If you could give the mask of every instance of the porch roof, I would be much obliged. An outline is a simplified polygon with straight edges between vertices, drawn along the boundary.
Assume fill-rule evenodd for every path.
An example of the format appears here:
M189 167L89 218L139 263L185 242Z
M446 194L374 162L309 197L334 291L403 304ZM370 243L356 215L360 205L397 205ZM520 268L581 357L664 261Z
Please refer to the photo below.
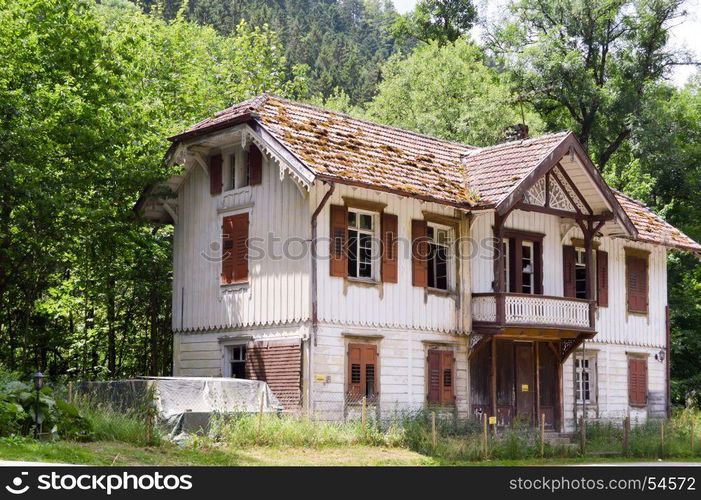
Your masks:
M575 148L606 201L613 209L619 208L623 224L635 228L627 232L641 241L701 253L700 245L653 213L641 203L612 190L604 183L571 132L560 132L526 140L507 142L495 146L480 148L439 139L267 94L263 94L232 106L200 122L189 129L168 139L175 143L188 143L191 139L220 131L241 123L255 123L265 129L275 141L319 179L360 186L455 206L466 210L492 208L522 196L521 190L540 174L544 165L558 162Z

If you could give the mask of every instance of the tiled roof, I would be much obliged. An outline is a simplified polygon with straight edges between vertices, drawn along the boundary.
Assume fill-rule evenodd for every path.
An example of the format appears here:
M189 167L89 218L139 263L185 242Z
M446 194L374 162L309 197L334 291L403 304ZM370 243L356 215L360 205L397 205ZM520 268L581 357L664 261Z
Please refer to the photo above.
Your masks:
M616 198L627 214L635 226L638 232L638 236L637 240L696 252L701 252L701 245L690 238L656 214L642 203L614 189L612 189Z
M467 170L467 177L470 188L479 193L480 204L496 204L513 189L516 184L532 170L570 133L562 132L530 139L503 143L495 146L472 150L466 155L463 162Z
M224 128L254 118L316 175L407 195L470 208L493 206L499 202L559 144L572 133L564 132L546 135L527 140L507 142L492 147L476 148L364 120L310 105L263 94L228 108L169 139L178 141ZM639 240L699 252L701 246L633 199L615 191L615 196L639 232Z

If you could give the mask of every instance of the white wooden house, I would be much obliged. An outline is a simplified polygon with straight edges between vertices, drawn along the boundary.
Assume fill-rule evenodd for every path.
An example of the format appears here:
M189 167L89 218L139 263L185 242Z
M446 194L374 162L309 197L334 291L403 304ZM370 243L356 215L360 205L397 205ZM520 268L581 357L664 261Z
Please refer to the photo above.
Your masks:
M583 411L589 418L618 419L629 415L640 420L668 412L669 347L666 277L666 253L672 249L701 253L701 246L637 202L608 187L572 133L560 133L479 148L448 142L263 94L225 110L173 138L166 160L182 167L179 174L146 190L136 206L146 218L175 227L173 296L174 376L230 376L265 379L288 407L303 407L318 412L343 412L363 397L381 413L439 405L466 415L494 415L502 426L517 418L533 422L544 414L549 428L568 430Z

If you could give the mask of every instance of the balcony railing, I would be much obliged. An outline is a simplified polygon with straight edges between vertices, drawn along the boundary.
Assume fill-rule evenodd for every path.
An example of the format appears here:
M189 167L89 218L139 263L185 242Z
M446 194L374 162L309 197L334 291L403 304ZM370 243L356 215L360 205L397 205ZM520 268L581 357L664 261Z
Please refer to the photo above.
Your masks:
M589 300L538 295L506 293L502 294L473 294L472 301L472 314L474 323L499 323L500 309L503 309L503 326L510 326L561 327L579 329L593 329L592 304Z

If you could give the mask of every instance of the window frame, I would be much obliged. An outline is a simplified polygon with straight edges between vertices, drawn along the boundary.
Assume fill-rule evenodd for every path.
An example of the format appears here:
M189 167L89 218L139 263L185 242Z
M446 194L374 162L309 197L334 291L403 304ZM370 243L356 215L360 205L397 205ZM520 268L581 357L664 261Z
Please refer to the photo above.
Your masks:
M346 229L347 233L346 253L348 262L347 279L356 281L377 282L379 279L380 261L378 249L379 241L378 237L380 214L374 211L352 207L347 207ZM351 274L352 253L351 246L352 237L350 232L354 232L358 235L363 234L370 236L370 276L360 276L360 267L361 263L358 257L360 248L360 238L356 235L355 263L355 276ZM371 217L371 229L361 229L359 223L360 217L364 215ZM350 217L353 213L356 218L356 227L350 227Z
M545 235L541 233L530 232L511 229L504 230L504 240L502 244L504 249L505 281L504 292L509 293L528 295L544 295L543 251L544 247L543 242ZM529 243L531 247L531 260L533 268L531 273L532 279L531 293L524 293L522 279L523 271L523 247L525 242ZM521 268L517 269L515 265L515 260L519 260L521 264ZM514 251L512 256L511 246L512 240ZM510 269L513 261L514 269ZM513 289L511 285L512 280L514 284Z
M595 406L598 401L598 379L597 375L598 369L598 365L596 353L585 352L583 356L581 352L575 352L573 355L573 365L574 397L575 405L581 405L583 404ZM589 395L589 399L583 400L582 397L584 380L581 375L587 373L587 378L586 382L588 386ZM578 366L583 360L587 364L586 368Z
M221 344L221 349L223 349L223 362L224 366L222 371L224 378L232 378L233 374L232 365L234 361L232 355L235 348L242 348L244 353L244 359L235 361L242 363L244 368L244 375L243 379L245 379L246 371L246 359L249 341L248 339L240 339L238 340L230 341Z
M641 249L625 247L624 250L625 280L626 302L626 310L628 314L644 316L649 315L650 305L650 252ZM644 262L644 272L642 276L645 286L645 309L635 308L631 306L630 267L630 258L639 261Z
M373 403L377 401L380 395L380 345L376 342L369 342L354 338L345 343L345 365L344 398L347 404L361 404L363 396L366 398L366 403ZM351 362L350 351L354 348L359 348L361 351L370 349L374 350L374 363L370 364L362 361L362 353L359 365L359 379L358 384L362 385L362 381L365 380L365 390L360 394L354 394L352 387L354 385L353 378L353 369L354 363ZM368 366L373 365L373 392L368 395L368 385L367 380Z
M632 407L641 408L647 407L649 403L649 364L647 355L632 353L628 353L627 360L628 393L628 405ZM644 386L645 390L644 401L640 402L634 399L633 395L633 391L631 391L631 362L644 364L645 370L645 377Z
M427 346L425 357L425 385L426 403L431 406L451 406L455 404L457 399L456 390L457 386L456 382L456 367L457 361L455 349L434 344ZM431 398L431 374L430 357L432 353L438 355L438 381L439 383L437 400ZM450 372L450 386L451 397L449 401L444 400L444 396L446 387L445 382L445 375L448 368ZM444 359L446 355L450 355L450 367L444 366Z
M455 290L456 265L454 252L455 236L455 228L447 225L429 221L427 221L427 243L429 247L429 255L427 261L427 270L433 270L434 287L430 284L431 272L427 272L427 289L432 291L445 292L451 292ZM446 288L441 288L436 286L436 261L433 249L439 246L446 250L445 266L446 268ZM428 235L432 232L435 237L436 231L445 231L448 241L445 245L437 242L434 237Z

